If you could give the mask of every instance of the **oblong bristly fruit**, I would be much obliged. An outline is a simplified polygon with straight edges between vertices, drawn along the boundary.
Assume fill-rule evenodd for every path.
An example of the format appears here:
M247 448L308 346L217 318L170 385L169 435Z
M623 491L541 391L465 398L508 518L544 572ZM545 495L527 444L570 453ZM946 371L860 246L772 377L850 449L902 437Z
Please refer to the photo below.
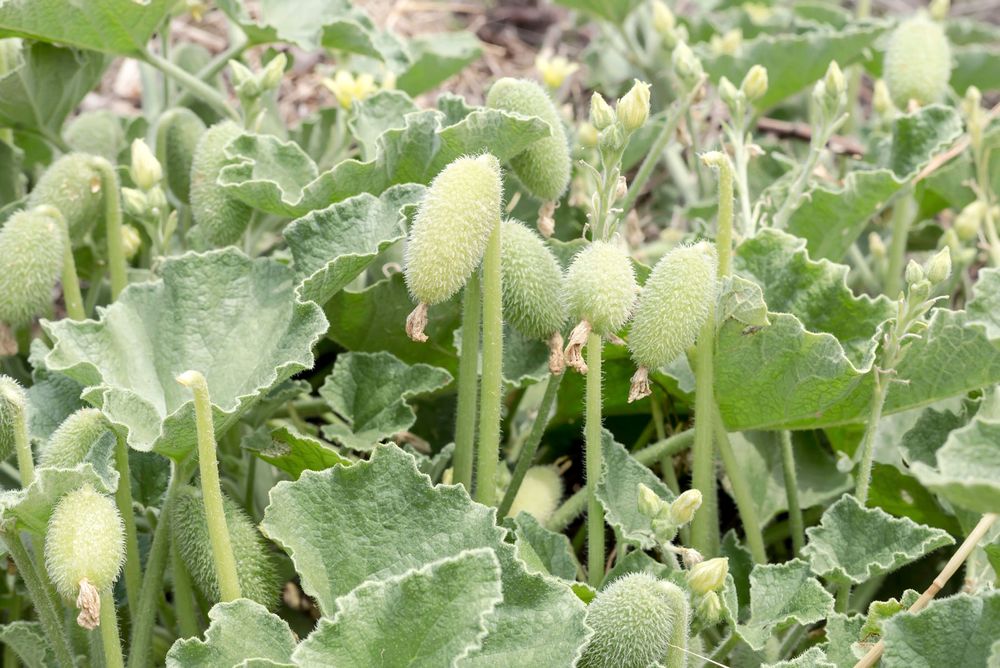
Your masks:
M94 166L92 156L81 153L70 153L59 158L49 166L29 195L27 202L28 209L43 205L55 206L62 213L71 237L74 241L79 241L92 229L96 221L103 217L103 201L100 186L100 175Z
M277 602L280 585L274 561L268 551L263 537L243 510L227 496L223 495L223 505L226 522L237 567L241 595L269 608L273 608ZM201 592L214 603L220 601L220 591L214 563L208 527L201 492L193 487L186 487L181 489L171 508L171 528L174 542L193 581Z
M205 123L192 111L183 107L168 110L161 115L156 125L156 156L165 171L167 185L174 196L184 203L190 203L191 168L194 154L200 138L206 129Z
M225 146L243 132L233 121L225 121L212 126L202 134L197 144L191 164L190 177L190 200L193 216L207 242L212 245L221 246L231 244L240 239L250 220L251 210L247 205L229 196L217 182L219 173L227 161Z
M951 56L949 42L942 26L921 13L900 23L891 35L885 55L883 77L897 106L905 110L911 98L922 105L939 101L946 94L951 71Z
M564 274L558 260L539 235L517 220L507 220L501 226L501 257L503 308L505 320L529 339L547 339L562 328L566 320L567 314L564 293Z
M536 518L542 524L546 523L558 506L562 498L564 489L563 482L557 469L553 466L540 465L529 468L526 473L508 512L508 517L515 517L521 511L527 512Z
M676 624L686 624L685 595L675 584L659 580L645 573L633 573L617 579L600 592L587 608L586 622L595 632L584 649L578 665L582 668L646 668L653 665L661 665L671 648L669 644Z
M414 299L421 304L433 305L449 299L461 289L481 262L491 231L500 223L502 191L499 161L491 153L472 157L460 157L444 168L433 180L418 208L405 248L405 277L407 286Z
M93 408L83 408L69 415L50 437L41 454L39 462L41 467L73 468L81 463L99 438L112 428L100 410Z
M506 77L494 82L487 95L486 101L487 107L538 117L548 123L552 134L535 142L509 161L511 168L528 191L534 196L547 201L558 200L567 189L571 174L571 160L567 136L555 105L543 88L533 81Z
M629 335L629 346L636 365L653 369L670 363L695 343L699 331L707 318L717 290L717 260L714 246L706 241L688 246L680 246L670 251L658 262L641 291Z
M56 212L50 215L42 209L17 212L11 216L0 230L0 321L15 327L25 324L48 307L52 298L52 290L60 274L66 238Z
M570 316L575 320L588 322L593 331L603 336L615 333L627 323L632 314L638 290L635 274L631 261L627 254L615 245L604 241L596 241L576 255L566 274L566 292Z
M4 460L15 451L16 445L18 422L24 419L24 413L27 408L27 396L23 387L15 379L0 373L0 460Z
M114 165L117 161L118 155L125 146L125 136L121 122L117 116L109 110L102 109L84 112L68 124L63 134L67 144L76 152L103 157Z
M88 484L63 496L57 504L48 522L45 539L45 559L46 569L60 595L68 600L78 596L83 579L101 592L113 585L120 572L125 556L123 522L113 499L98 492Z

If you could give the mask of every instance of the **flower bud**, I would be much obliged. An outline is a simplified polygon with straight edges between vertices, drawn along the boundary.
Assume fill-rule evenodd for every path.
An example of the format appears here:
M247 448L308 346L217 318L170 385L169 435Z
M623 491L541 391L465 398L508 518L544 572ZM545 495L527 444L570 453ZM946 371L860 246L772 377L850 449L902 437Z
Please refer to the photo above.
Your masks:
M887 255L887 249L880 235L873 231L869 236L869 248L873 257L879 260L885 259Z
M932 0L929 6L929 12L932 19L939 22L945 21L947 19L950 9L950 0Z
M599 92L592 93L590 108L590 123L599 131L603 130L616 122L616 116L614 111Z
M831 61L824 77L824 82L826 86L828 94L837 98L846 93L847 86L845 78L839 64L835 61Z
M736 88L729 79L724 76L719 80L718 89L720 98L734 116L739 114L739 111L742 105L743 95Z
M874 82L872 102L873 109L881 116L886 116L892 113L895 108L890 94L888 88L883 79L879 79Z
M689 489L684 492L673 501L670 505L669 512L669 516L672 522L678 526L683 526L691 521L702 503L702 495L700 491L696 489Z
M568 77L577 71L580 67L575 63L571 63L563 56L557 56L551 57L544 53L538 55L535 62L535 66L545 86L552 90L555 90L561 87Z
M768 87L768 76L767 69L760 65L753 65L745 76L741 84L741 90L749 101L754 102L762 97L766 94Z
M125 224L121 229L122 245L123 253L128 261L134 258L141 246L142 240L138 231L134 226Z
M53 288L61 273L64 249L67 242L59 212L51 206L43 206L14 213L0 229L0 322L4 322L13 327L19 327L47 308L51 302Z
M144 140L136 138L131 145L131 158L130 175L134 183L143 191L148 191L158 184L163 176L162 167Z
M269 91L277 88L284 73L287 62L287 57L284 52L280 52L273 58L269 61L260 74L260 86L263 91Z
M627 132L633 132L641 127L648 119L650 108L650 84L635 79L631 90L617 102L617 115L623 126Z
M206 241L211 245L222 246L231 244L239 240L248 225L252 211L246 204L230 196L217 182L220 171L229 161L224 149L228 143L242 134L242 130L232 121L223 121L213 126L200 135L192 160L191 167L190 200L193 217Z
M911 259L906 266L904 274L904 278L907 284L911 286L925 279L925 273L923 269L915 260Z
M981 200L977 199L965 207L956 217L953 224L956 232L959 238L964 241L969 241L978 237L979 231L987 212L987 204Z
M908 297L911 303L919 303L927 299L930 293L932 286L928 280L924 279L914 284L910 284Z
M942 26L921 13L900 23L891 34L884 58L883 75L897 107L906 108L911 99L922 105L939 101L946 94L951 70L951 56L949 42Z
M928 280L934 285L940 284L949 278L952 270L952 265L950 248L946 246L932 257L927 266L926 272Z
M419 206L411 228L405 251L405 279L411 294L418 303L432 305L447 300L461 289L481 261L491 232L500 223L502 188L499 161L489 153L473 157L461 157L446 166L432 181Z
M713 35L710 41L710 47L713 52L718 55L735 55L739 52L743 42L743 37L742 30L738 28L734 28L721 35Z
M504 320L528 338L543 340L560 331L567 317L564 295L564 277L561 265L544 241L534 232L517 220L508 220L503 223L501 229L501 264Z
M696 614L700 621L707 626L713 626L721 620L723 611L721 599L715 591L711 591L700 597L696 607Z
M708 593L721 590L724 585L728 571L728 558L721 557L703 561L692 566L687 575L688 584L692 592L699 595L704 595Z
M100 438L112 428L100 410L93 408L83 408L68 416L50 437L42 451L39 463L41 467L72 468L83 462L87 455Z
M516 495L508 513L508 517L516 517L519 512L523 511L529 513L542 524L546 523L559 505L563 495L563 481L555 467L542 465L529 468Z
M254 77L252 71L246 65L234 59L229 61L230 73L233 85L238 91L253 81Z
M167 210L168 206L166 196L162 188L155 186L146 193L147 197L147 204L149 213L155 217L159 217L160 214Z
M122 187L121 192L124 211L130 216L139 219L146 217L149 212L148 198L145 193L137 189Z
M673 51L671 57L673 68L678 78L689 88L693 86L700 80L704 73L702 65L700 61L695 55L687 44L683 42L679 42Z
M652 4L652 22L654 29L658 33L663 37L667 37L673 34L674 29L676 25L676 19L674 15L667 5L661 0L655 0Z
M626 324L631 316L638 288L631 260L621 249L605 241L596 241L576 255L567 273L566 280L567 301L572 317L577 321L587 321L595 332L603 336L617 332Z
M653 490L643 483L639 483L638 488L638 508L641 514L650 518L656 518L666 503Z

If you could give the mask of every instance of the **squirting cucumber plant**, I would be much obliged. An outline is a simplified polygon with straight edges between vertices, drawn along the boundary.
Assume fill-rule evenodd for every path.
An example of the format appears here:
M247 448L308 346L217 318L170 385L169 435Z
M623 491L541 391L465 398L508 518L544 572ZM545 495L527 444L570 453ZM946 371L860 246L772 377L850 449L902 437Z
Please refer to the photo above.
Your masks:
M312 666L601 668L1000 666L1000 32L997 3L874 3L669 3L661 0L422 3L0 0L0 557L0 640L3 668Z

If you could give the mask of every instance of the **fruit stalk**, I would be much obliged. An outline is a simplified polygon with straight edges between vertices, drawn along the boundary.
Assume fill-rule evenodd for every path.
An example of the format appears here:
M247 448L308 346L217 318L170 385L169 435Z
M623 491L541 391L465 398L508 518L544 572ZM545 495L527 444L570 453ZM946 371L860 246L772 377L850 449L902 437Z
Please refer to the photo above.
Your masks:
M780 434L782 453L782 466L787 498L790 530L793 547L793 556L798 556L805 544L804 533L804 522L798 496L797 477L791 431L783 430Z
M454 483L464 485L470 496L473 490L472 482L475 442L478 389L478 363L480 343L481 293L479 274L474 271L464 289L462 325L462 352L459 364L457 413L455 433Z
M766 563L767 559L761 526L758 519L750 485L734 453L717 405L712 396L711 405L713 410L712 421L719 452L726 472L729 478L748 547L755 563Z
M123 520L125 532L125 539L126 557L124 567L124 577L127 601L130 615L134 616L137 608L141 585L141 571L139 561L139 549L133 507L133 501L130 482L131 481L128 454L129 450L127 444L122 436L118 435L115 452L115 462L119 475L119 484L115 494L116 503Z
M499 455L503 340L502 317L501 232L499 221L491 231L483 260L482 277L483 294L482 359L482 385L480 395L478 465L476 480L476 500L485 505L494 505L496 501L496 472Z
M105 664L106 668L123 668L124 664L119 633L114 597L111 588L106 588L101 592L100 631L103 647Z
M122 241L122 215L119 191L119 181L113 166L105 158L93 157L93 167L100 175L102 197L104 201L108 259L112 300L116 299L128 284L125 254Z
M585 437L585 459L587 486L588 580L592 587L599 587L604 578L605 562L605 537L604 512L596 494L596 488L602 476L603 467L601 441L602 379L602 337L593 331L588 335L587 346L587 363Z

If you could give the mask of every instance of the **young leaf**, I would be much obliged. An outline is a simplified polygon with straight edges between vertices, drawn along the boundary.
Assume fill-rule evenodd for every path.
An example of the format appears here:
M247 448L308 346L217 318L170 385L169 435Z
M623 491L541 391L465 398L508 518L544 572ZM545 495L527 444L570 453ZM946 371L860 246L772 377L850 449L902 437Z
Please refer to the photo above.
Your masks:
M936 468L922 462L915 462L911 468L912 472L926 487L939 494L952 503L977 512L1000 512L1000 422L976 416L967 426L952 431L945 443L936 453Z
M413 96L426 92L460 71L480 57L483 52L479 41L473 34L466 32L444 32L431 35L418 35L411 39L407 46L412 61L406 70L399 74L396 81L397 88Z
M954 540L947 532L918 524L907 518L894 518L879 508L863 508L853 495L846 494L824 512L820 525L807 529L808 543L802 554L808 558L813 572L829 580L841 583L859 584L879 575L892 572L942 546L953 544Z
M398 90L381 90L366 98L352 104L351 115L348 125L355 140L360 144L362 160L372 160L376 155L377 141L380 136L389 129L405 127L405 116L420 109L407 94ZM448 125L461 119L452 121L446 120L443 124Z
M987 666L996 640L996 631L1000 626L1000 592L992 591L979 596L960 594L933 602L925 609L917 613L903 612L887 620L884 625L885 648L881 665L885 668L930 668L949 665L972 666Z
M416 414L408 402L411 397L436 391L451 383L453 377L447 371L424 364L408 365L389 353L344 353L338 356L332 372L318 392L342 420L322 427L324 436L354 450L369 451L380 441L396 433L407 430L416 421Z
M0 626L0 644L12 648L19 658L27 668L44 668L57 664L51 645L47 642L45 632L40 623L36 621L14 621Z
M549 574L570 581L575 580L580 567L567 536L563 534L554 532L542 526L535 517L526 512L522 512L512 519L515 527L516 546L529 545Z
M286 622L259 604L246 599L238 599L232 602L215 604L208 613L210 621L204 640L197 638L186 638L177 640L170 649L166 658L167 668L181 668L185 666L235 666L252 659L268 660L285 664L289 663L297 641Z
M782 564L756 565L750 576L750 618L746 624L737 626L737 631L752 648L760 651L774 632L790 623L809 624L826 618L833 608L833 598L811 574L807 563L798 558Z
M1000 338L1000 269L993 267L984 267L978 274L978 279L973 288L973 295L966 305L966 311L971 325L982 329L991 340Z
M337 601L333 619L323 618L316 629L295 651L294 660L303 665L400 665L429 667L453 664L480 647L487 632L486 619L502 600L499 563L492 549L481 548L461 552L457 556L445 558L385 580L368 580Z
M330 445L316 438L299 432L292 427L282 426L272 431L264 427L242 442L242 446L264 461L291 475L294 480L305 470L324 470L338 464L351 465L351 461L340 454Z
M825 652L827 657L839 668L852 668L863 655L854 652L854 646L861 638L861 632L866 620L865 615L859 614L847 615L840 613L833 613L827 619L825 631L826 635L826 641L821 647Z
M285 266L270 259L252 260L234 248L201 254L189 253L163 263L161 280L132 285L94 321L62 320L43 324L55 343L44 364L86 385L83 398L101 409L114 425L125 432L131 448L181 458L195 446L193 403L174 378L191 367L203 370L210 386L216 432L222 434L269 389L313 364L312 345L325 331L328 323L315 303L298 301L293 294L292 271Z

